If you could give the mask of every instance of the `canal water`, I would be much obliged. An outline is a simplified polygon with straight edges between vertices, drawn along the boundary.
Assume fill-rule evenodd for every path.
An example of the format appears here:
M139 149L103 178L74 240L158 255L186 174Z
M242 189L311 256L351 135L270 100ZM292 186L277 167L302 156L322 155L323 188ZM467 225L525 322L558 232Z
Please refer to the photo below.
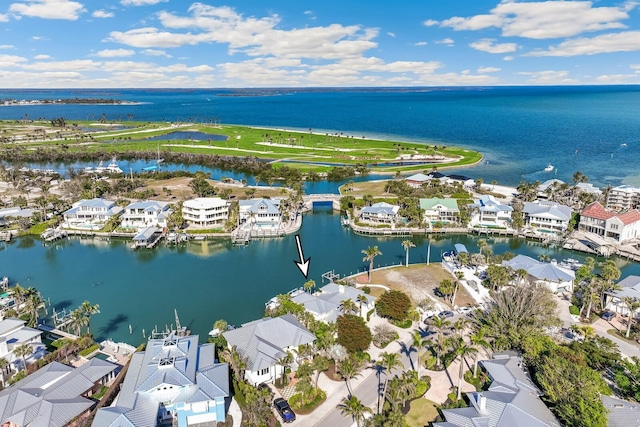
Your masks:
M25 287L34 286L57 311L74 309L85 300L100 305L101 313L92 317L91 330L97 340L112 338L136 345L144 341L143 332L147 336L154 327L161 329L174 323L174 308L178 311L181 323L204 337L212 328L213 322L222 318L236 326L263 316L265 304L271 297L301 286L306 281L293 262L297 255L294 235L282 238L252 241L248 246L233 246L228 239L193 241L178 247L160 246L152 250L131 250L129 240L68 239L44 246L39 239L19 238L8 244L0 243L0 276L8 275L12 283L18 282ZM376 267L403 263L405 254L401 243L407 237L379 238L358 235L340 225L340 216L327 208L318 208L305 215L300 235L305 257L311 257L309 277L321 284L323 273L332 270L343 276L366 270L368 263L363 261L362 250L377 244L383 254L375 259ZM471 252L479 251L474 237L463 235L429 239L423 236L411 237L416 246L410 249L410 263L425 263L429 244L432 262L439 262L441 253L451 249L455 243L464 243ZM509 251L537 257L543 253L559 260L569 257L581 260L585 257L579 253L541 246L520 239L488 238L489 248L497 254ZM619 260L623 275L640 274L640 265Z

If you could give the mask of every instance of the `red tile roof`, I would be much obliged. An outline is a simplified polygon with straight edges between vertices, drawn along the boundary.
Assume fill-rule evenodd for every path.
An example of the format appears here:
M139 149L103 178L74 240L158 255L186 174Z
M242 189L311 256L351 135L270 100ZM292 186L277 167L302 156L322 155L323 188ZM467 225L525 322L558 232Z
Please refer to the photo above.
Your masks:
M640 212L635 209L619 215L617 215L620 220L626 225L639 221L640 221Z
M626 225L633 223L640 220L640 212L636 209L623 213L619 213L608 211L598 202L594 202L587 206L581 213L582 216L584 216L601 220L607 220L611 218L616 217L622 222Z

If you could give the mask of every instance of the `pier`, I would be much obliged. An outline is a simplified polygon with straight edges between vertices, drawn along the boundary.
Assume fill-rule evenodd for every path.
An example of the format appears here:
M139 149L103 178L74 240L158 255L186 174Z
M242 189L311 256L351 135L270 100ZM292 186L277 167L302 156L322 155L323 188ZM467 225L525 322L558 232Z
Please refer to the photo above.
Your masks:
M10 242L12 237L12 235L10 231L3 231L1 232L0 233L0 241Z
M41 234L41 237L45 243L46 243L62 239L68 236L68 234L67 230L57 229L47 229L46 231Z

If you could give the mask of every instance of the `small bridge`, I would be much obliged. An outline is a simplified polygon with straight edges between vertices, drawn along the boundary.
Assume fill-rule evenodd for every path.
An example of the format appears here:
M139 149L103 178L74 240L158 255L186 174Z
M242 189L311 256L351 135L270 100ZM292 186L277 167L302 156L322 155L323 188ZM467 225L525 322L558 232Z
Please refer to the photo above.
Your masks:
M306 208L311 209L315 206L332 206L336 210L340 210L340 200L342 196L339 194L311 194L303 196L303 201Z

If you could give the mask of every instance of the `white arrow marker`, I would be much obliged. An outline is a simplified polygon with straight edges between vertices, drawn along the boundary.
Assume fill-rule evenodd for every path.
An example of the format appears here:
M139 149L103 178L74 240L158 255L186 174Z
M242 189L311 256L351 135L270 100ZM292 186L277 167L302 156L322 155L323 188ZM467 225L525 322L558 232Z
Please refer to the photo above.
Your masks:
M303 251L299 235L295 235L296 244L299 257L300 261L293 260L294 262L306 279L308 276L309 267L310 261L310 257L305 260L303 255Z

